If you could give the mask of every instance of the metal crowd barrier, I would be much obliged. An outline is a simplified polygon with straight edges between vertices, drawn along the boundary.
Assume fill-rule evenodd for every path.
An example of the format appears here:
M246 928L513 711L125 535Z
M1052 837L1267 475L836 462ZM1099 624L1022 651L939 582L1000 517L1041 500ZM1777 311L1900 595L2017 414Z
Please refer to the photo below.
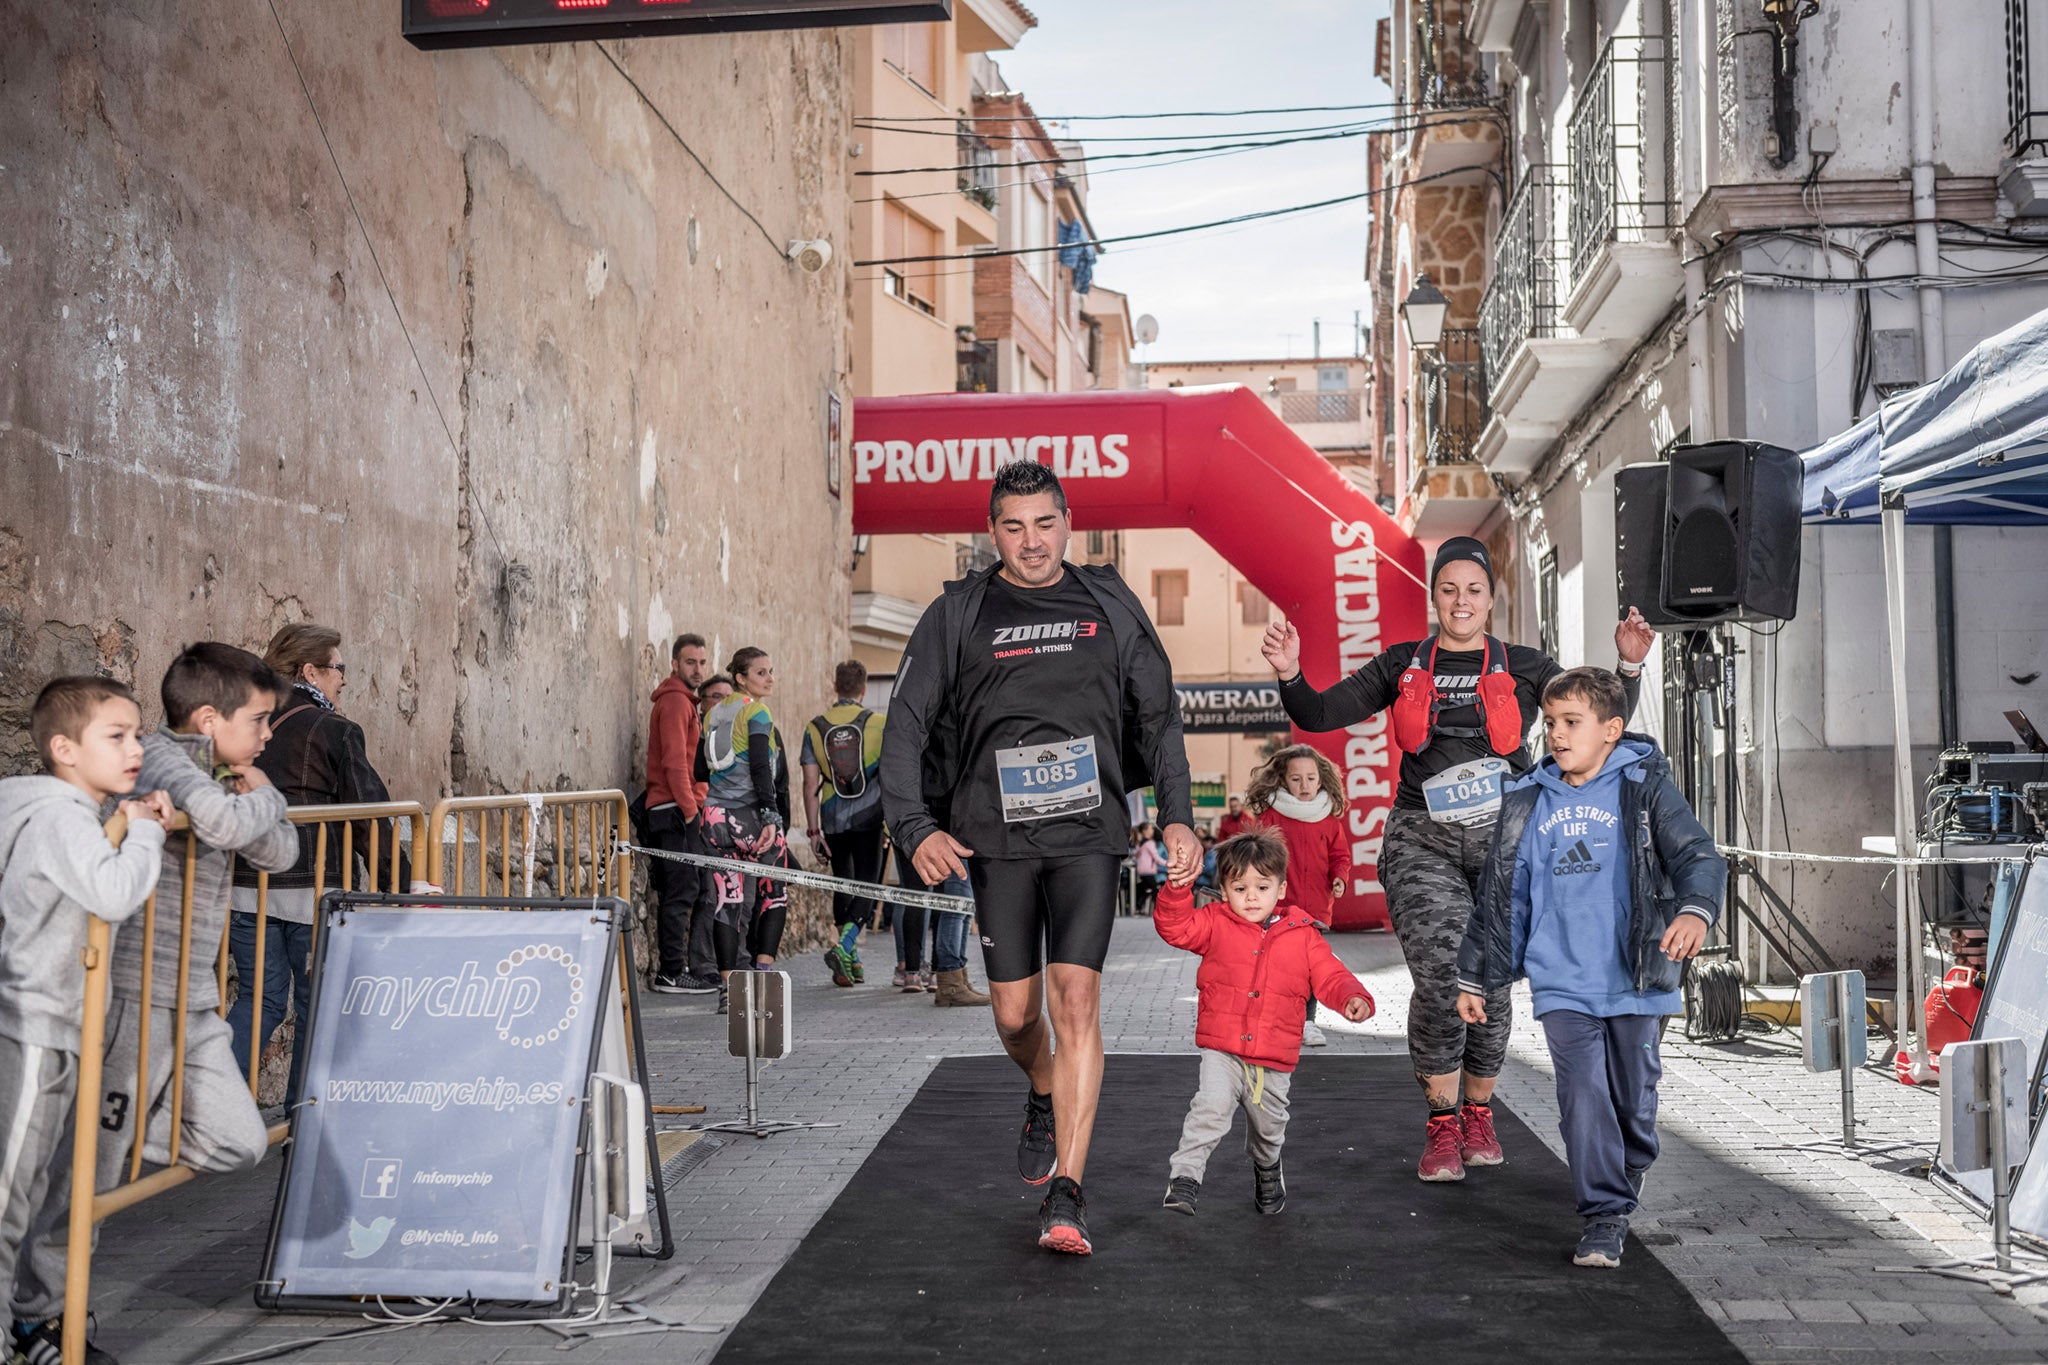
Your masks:
M196 1171L179 1163L182 1134L186 1016L194 954L192 919L197 843L188 837L179 885L179 954L171 1051L169 1165L144 1177L141 1172L148 1121L150 1022L159 900L168 890L160 885L122 932L140 934L153 951L144 951L138 1017L137 1128L126 1181L102 1192L94 1189L104 1074L105 1017L108 1000L112 926L96 917L90 918L83 962L86 972L74 1122L72 1181L62 1345L64 1365L79 1365L84 1360L93 1229L103 1219L192 1179ZM379 890L379 863L389 866L383 879L392 890L399 876L401 844L394 824L387 863L382 846L385 821L404 820L410 824L415 858L423 851L428 827L422 806L415 801L370 804L302 806L286 812L293 825L314 826L314 901L323 893L332 826L340 825L343 859L342 889L353 889L357 822L368 822L366 890ZM250 1077L252 1098L258 1082L262 1044L262 990L270 876L258 873L256 950L251 980L240 985L252 998ZM228 1013L226 931L213 949L223 1017ZM284 1140L289 1124L279 1123L267 1130L271 1145ZM186 817L180 812L169 827L173 833L190 831Z

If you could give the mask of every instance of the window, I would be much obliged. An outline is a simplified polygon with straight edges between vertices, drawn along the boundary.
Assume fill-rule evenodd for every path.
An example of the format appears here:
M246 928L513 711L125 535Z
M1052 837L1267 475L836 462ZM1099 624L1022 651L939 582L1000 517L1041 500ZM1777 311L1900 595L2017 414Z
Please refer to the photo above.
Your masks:
M1241 610L1241 623L1247 625L1264 625L1270 622L1270 602L1266 595L1248 582L1239 582L1238 587L1238 597Z
M913 216L899 204L892 201L883 206L883 258L888 260L939 255L942 251L940 235L936 229ZM925 261L884 266L884 292L927 314L935 316L936 272L940 262Z
M1087 532L1087 553L1094 557L1105 553L1106 543L1106 532L1097 530Z
M1052 246L1053 242L1051 202L1046 189L1046 182L1041 179L1032 182L1018 198L1020 209L1018 247L1026 249ZM1053 268L1057 253L1049 250L1031 250L1021 258L1032 278L1050 295L1053 285Z
M1185 623L1185 601L1188 594L1189 576L1187 570L1155 570L1152 575L1153 593L1156 604L1154 616L1157 626L1179 626Z
M930 95L937 96L937 37L940 26L933 24L897 24L885 26L882 31L882 59Z

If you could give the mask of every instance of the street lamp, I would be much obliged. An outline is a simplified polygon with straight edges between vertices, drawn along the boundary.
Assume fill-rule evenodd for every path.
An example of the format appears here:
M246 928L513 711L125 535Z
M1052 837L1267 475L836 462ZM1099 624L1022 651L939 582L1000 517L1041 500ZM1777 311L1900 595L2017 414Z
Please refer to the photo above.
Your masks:
M1434 354L1439 346L1448 310L1448 300L1436 287L1425 272L1418 275L1411 291L1401 305L1400 310L1412 350Z

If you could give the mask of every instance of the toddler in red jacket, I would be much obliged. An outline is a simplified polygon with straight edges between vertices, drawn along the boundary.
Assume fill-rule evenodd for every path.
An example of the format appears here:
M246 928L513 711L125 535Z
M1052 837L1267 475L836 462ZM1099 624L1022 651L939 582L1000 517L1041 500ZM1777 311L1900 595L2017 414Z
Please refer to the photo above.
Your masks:
M1207 1162L1241 1108L1246 1114L1247 1149L1253 1160L1255 1205L1261 1214L1279 1214L1286 1198L1281 1166L1291 1076L1300 1058L1302 1025L1309 1000L1317 998L1355 1023L1371 1017L1375 1005L1365 988L1336 958L1312 917L1286 903L1287 843L1272 829L1257 828L1216 845L1217 873L1225 902L1196 906L1189 888L1168 886L1159 893L1153 920L1164 941L1203 957L1197 978L1200 1081L1172 1161L1164 1207L1194 1215Z

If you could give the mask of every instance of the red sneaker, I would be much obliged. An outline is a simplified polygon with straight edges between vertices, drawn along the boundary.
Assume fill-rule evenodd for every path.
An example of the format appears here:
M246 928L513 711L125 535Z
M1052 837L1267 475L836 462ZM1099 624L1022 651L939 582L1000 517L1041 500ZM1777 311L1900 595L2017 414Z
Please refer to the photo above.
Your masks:
M1461 1130L1460 1155L1466 1166L1493 1166L1504 1164L1505 1157L1497 1137L1490 1106L1467 1103L1462 1106L1460 1117Z
M1460 1153L1462 1130L1458 1115L1453 1114L1428 1119L1424 1152L1419 1163L1419 1178L1427 1182L1461 1181L1466 1176Z

